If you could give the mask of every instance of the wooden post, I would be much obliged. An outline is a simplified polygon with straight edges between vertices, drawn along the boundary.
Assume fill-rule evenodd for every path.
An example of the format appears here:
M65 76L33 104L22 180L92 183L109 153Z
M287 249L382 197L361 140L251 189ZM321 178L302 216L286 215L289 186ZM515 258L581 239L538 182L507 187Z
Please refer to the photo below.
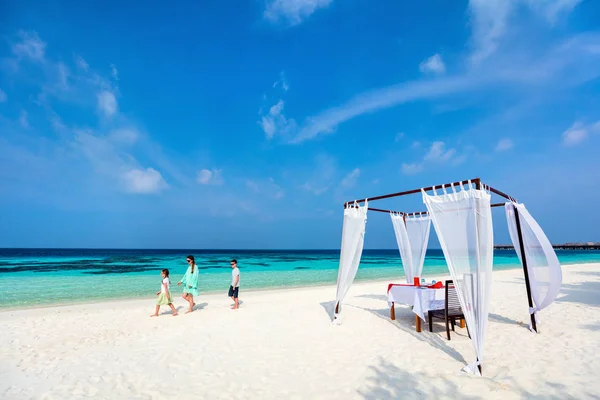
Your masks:
M416 321L416 332L421 332L422 330L421 322L421 318L417 315L415 315Z
M391 320L395 320L395 309L393 301L390 309L390 318Z
M460 328L463 328L464 329L466 325L465 322L465 321L462 317L460 320Z
M527 266L527 261L525 253L521 227L520 222L519 214L516 205L514 207L514 212L519 243L520 250L521 254L521 259L524 272L529 308L533 308L533 304L530 285L529 276ZM537 329L535 317L535 313L530 313L531 322L533 330L537 333Z

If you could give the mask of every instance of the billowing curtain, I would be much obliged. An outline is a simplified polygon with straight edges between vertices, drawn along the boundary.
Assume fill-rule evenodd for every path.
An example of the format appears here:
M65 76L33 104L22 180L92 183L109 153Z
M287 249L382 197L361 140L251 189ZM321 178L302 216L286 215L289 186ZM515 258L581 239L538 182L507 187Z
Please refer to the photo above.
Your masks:
M431 219L427 216L409 217L405 219L403 215L393 213L390 214L404 270L407 284L413 284L413 277L421 277L429 236Z
M340 257L340 261L337 282L335 318L341 310L341 304L349 289L356 275L363 249L366 222L368 205L366 201L363 207L356 204L352 207L347 207L344 211L344 216Z
M477 360L464 368L466 372L476 375L480 374L478 367L483 360L491 291L493 258L493 233L490 201L491 195L484 190L474 189L469 182L468 187L451 187L449 191L439 195L434 191L434 195L429 195L423 190L423 198L436 231L455 286L477 356Z
M521 253L515 214L515 206L518 212L522 236L532 298L535 306L529 310L531 314L535 313L545 308L552 303L559 293L562 282L562 273L561 266L553 247L541 228L530 214L524 205L507 202L505 208L510 237L518 257L523 264L523 257Z

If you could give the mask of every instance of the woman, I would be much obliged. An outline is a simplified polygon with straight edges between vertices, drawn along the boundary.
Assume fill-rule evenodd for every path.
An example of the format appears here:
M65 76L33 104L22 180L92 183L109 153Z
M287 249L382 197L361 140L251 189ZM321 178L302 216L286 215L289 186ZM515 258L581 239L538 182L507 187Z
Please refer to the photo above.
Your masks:
M189 309L186 313L193 312L193 308L195 305L193 296L199 296L198 287L198 282L199 278L198 269L195 263L195 258L191 255L189 255L186 260L189 266L183 278L178 282L178 286L184 285L182 297L184 299L189 303Z

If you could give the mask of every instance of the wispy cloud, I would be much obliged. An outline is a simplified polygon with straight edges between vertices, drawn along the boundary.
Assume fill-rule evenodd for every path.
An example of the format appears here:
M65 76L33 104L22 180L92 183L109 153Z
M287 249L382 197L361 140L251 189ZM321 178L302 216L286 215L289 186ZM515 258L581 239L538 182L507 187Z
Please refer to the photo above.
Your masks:
M250 179L246 180L246 187L254 193L276 200L280 200L285 196L285 192L275 181L271 176L267 180L254 180Z
M285 101L281 98L280 98L273 103L266 103L271 105L266 107L267 111L265 112L265 107L261 107L259 114L260 120L257 122L265 134L266 138L270 140L275 136L278 135L286 137L295 133L297 129L297 125L294 119L288 119L284 114ZM289 88L284 72L281 72L279 79L271 86L281 95L285 94ZM267 99L266 94L264 99Z
M355 186L359 177L361 172L359 168L355 168L349 173L344 177L340 183L341 188L351 188Z
M421 163L412 163L408 164L406 163L402 163L401 168L401 172L405 175L413 175L417 174L423 170L423 164Z
M284 135L294 131L296 127L296 123L293 119L289 119L283 114L284 106L284 102L281 98L277 103L271 106L266 114L261 116L259 123L264 132L267 139L272 139L276 134L280 134Z
M273 86L274 90L280 86L284 93L288 91L289 89L289 85L286 78L285 73L286 72L282 71L278 80L274 82Z
M108 137L112 142L119 144L128 145L132 145L136 143L140 138L141 134L136 128L132 127L119 127L109 132Z
M299 187L304 191L310 193L316 196L320 196L329 190L334 184L334 180L338 174L338 170L336 160L331 156L327 154L321 154L315 157L313 164L310 167L310 171L309 175L302 178L303 183Z
M495 151L498 152L506 151L511 149L515 146L512 140L508 138L504 138L499 140L495 148Z
M30 32L26 31L20 31L18 34L20 40L12 45L12 50L15 55L20 58L27 58L36 61L44 61L45 56L46 44L45 42L41 40L37 32L33 31Z
M400 132L396 134L394 141L397 142L401 141L405 136L405 133L404 132Z
M426 80L407 82L358 95L340 106L329 109L313 117L309 117L306 123L299 131L291 143L298 143L312 139L319 135L334 132L338 125L358 116L412 101L438 97L475 88L482 79L475 77L460 76L462 77L451 77L433 80Z
M419 66L420 72L424 73L443 74L446 69L445 65L440 54L435 54L430 57L422 62Z
M84 58L78 55L77 55L73 58L75 58L75 62L77 67L85 72L87 72L89 69L89 65Z
M264 18L272 23L283 22L293 26L301 23L318 9L327 7L331 4L333 0L266 0L266 8L263 14Z
M510 29L512 16L519 7L525 6L535 13L545 18L551 25L555 24L558 18L571 12L582 0L469 0L469 12L471 21L473 51L471 55L471 60L474 64L478 64L496 52L503 38Z
M567 146L573 146L577 145L581 143L587 139L590 133L600 132L600 121L589 124L585 124L581 122L576 122L569 128L563 132L562 137L563 144Z
M218 169L202 169L197 173L196 182L203 185L219 185L223 184L222 171Z
M118 71L115 65L111 63L110 65L111 71L111 75L113 79L117 81L119 80Z
M144 194L161 192L169 187L161 172L154 166L143 165L139 160L152 161L151 153L141 154L152 142L146 138L144 145L140 142L144 137L134 122L119 113L115 94L119 90L109 80L91 69L89 64L79 55L72 58L73 69L62 58L54 59L46 53L47 45L36 32L20 31L12 45L12 59L20 68L8 70L14 82L23 81L40 91L33 102L47 112L29 115L27 110L23 109L13 126L31 130L30 135L12 135L13 140L25 140L39 129L47 129L58 134L53 141L47 140L42 148L34 150L48 154L55 154L61 159L69 159L74 164L57 174L56 179L60 180L62 175L76 169L80 175L92 172L84 181L87 185L96 178L102 187L130 193ZM99 111L100 115L112 118L98 121L91 119L82 127L79 119L75 124L63 119L55 110L60 108L62 115L82 114L95 108ZM43 169L50 169L58 163L57 159L38 156L37 160L46 160ZM32 151L28 157L35 159L36 153Z
M5 92L0 88L0 103L6 102L7 100L7 96Z
M29 128L30 125L29 124L28 115L26 111L25 110L21 110L19 118L19 122L22 128L26 129Z
M101 113L108 117L113 116L117 112L118 108L118 104L115 95L111 92L106 90L100 92L97 96L98 108Z
M359 116L410 102L435 99L458 94L482 92L491 88L518 88L531 87L538 89L550 84L555 89L559 87L576 86L600 76L600 34L584 34L569 38L551 47L541 55L533 55L528 52L518 54L511 52L495 58L496 63L491 63L479 69L470 69L459 75L410 81L379 89L357 95L341 105L333 107L306 119L290 143L298 143L315 138L319 135L333 133L340 124Z
M401 172L406 175L414 175L423 171L426 165L442 164L458 165L464 162L466 159L466 155L458 155L456 149L452 148L447 148L445 143L442 141L434 141L427 150L421 161L410 163L403 163L401 166Z
M424 161L435 162L448 162L451 158L455 156L456 152L455 148L446 149L445 143L441 141L434 141L428 151L424 157Z

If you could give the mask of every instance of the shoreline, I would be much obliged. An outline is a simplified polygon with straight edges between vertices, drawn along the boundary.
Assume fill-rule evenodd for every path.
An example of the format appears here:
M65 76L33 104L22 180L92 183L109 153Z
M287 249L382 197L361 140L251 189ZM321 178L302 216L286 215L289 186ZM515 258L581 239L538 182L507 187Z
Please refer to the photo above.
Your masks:
M156 296L149 295L145 296L128 296L100 299L95 299L88 301L72 301L36 304L34 305L10 306L6 307L0 305L0 314L17 311L68 307L73 306L80 306L100 304L113 304L117 302L140 301L149 301L155 299ZM254 288L242 291L245 294L250 294L275 292L289 290L320 288L330 286L335 289L336 283L326 282L320 283L283 286L272 286L260 288ZM377 278L355 279L354 284L362 283L366 284L391 283L391 279L404 282L404 274L396 278ZM201 292L199 297L206 296L215 296L221 293L226 293L226 289ZM495 272L508 271L522 268L522 265L510 265L510 266L493 271ZM597 262L586 262L562 263L563 266L597 264ZM424 274L422 278L434 279L439 278L440 274L436 273L434 274ZM180 293L178 292L174 298L180 298ZM447 270L445 276L449 276L449 271Z
M80 306L100 304L113 304L116 302L147 301L154 300L157 296L137 296L135 297L122 297L85 301L63 302L40 304L28 306L6 307L0 306L0 313L17 311L67 307L72 306ZM289 290L298 290L316 288L332 287L334 290L337 283L323 282L307 285L275 286L245 290L241 293L248 294L255 294L277 292ZM396 278L380 278L372 279L368 278L366 279L355 279L354 284L382 284L393 283L389 281ZM226 293L227 289L218 290L202 292L198 298L202 298L202 296L214 296L222 293ZM503 271L517 269L521 266L514 266L516 267L504 268L496 271ZM428 274L421 277L424 278L434 278L440 274L434 275ZM395 281L405 281L403 274ZM178 292L174 297L179 298L181 293Z

